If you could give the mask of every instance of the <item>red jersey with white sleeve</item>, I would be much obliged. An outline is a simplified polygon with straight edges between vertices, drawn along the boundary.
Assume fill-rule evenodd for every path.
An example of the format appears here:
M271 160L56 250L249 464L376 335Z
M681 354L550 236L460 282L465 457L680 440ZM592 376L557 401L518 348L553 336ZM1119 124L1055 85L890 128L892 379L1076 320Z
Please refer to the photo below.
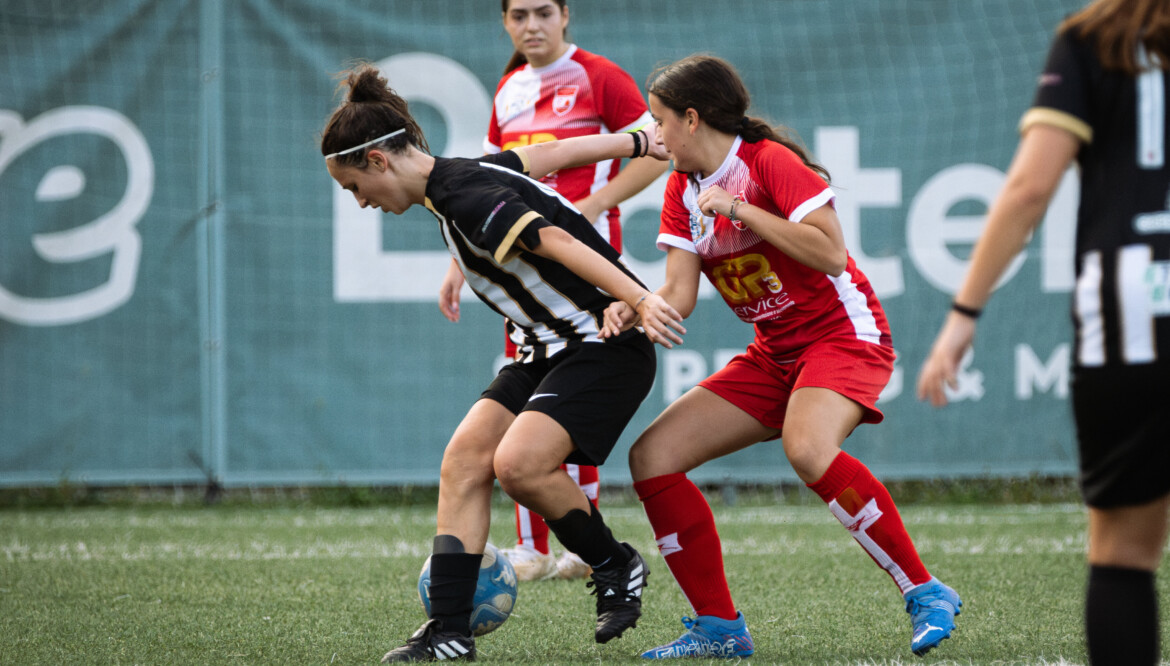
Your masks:
M500 82L495 95L492 115L483 150L490 154L521 146L580 136L623 132L638 128L652 121L646 104L633 78L610 60L571 45L565 54L547 66L536 67L526 64L506 74ZM570 201L578 201L607 184L620 171L620 160L607 160L596 164L559 170L541 180ZM621 250L621 232L619 211L616 206L593 225L615 249Z
M887 347L893 346L886 316L867 278L858 269L850 256L845 271L834 277L797 262L742 224L721 215L705 216L696 204L699 192L715 185L795 225L815 209L832 202L835 195L823 179L805 165L799 156L781 144L767 140L749 144L737 136L726 159L714 173L698 181L677 171L668 179L657 246L661 249L677 248L700 255L703 271L738 317L756 326L756 344L775 358L792 357L813 342L829 337L845 336Z

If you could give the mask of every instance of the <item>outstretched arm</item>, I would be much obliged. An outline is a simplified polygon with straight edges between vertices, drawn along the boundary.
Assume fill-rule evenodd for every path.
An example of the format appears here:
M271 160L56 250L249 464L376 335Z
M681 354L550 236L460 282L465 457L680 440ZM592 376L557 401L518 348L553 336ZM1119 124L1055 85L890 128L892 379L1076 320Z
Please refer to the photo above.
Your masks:
M640 149L639 156L645 155L660 160L667 160L669 155L664 146L656 141L656 123L651 123L636 132L613 134L592 135L530 145L515 149L521 153L527 164L529 176L539 180L555 170L590 164L609 159L632 157L635 149L635 134Z

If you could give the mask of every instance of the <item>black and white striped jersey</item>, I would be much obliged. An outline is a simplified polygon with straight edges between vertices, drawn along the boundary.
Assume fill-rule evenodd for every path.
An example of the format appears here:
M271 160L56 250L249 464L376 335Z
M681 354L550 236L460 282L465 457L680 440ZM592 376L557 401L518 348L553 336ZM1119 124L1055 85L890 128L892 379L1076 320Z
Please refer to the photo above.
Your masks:
M603 310L615 299L560 264L522 249L517 241L534 250L539 244L539 230L547 226L560 227L641 283L619 254L569 202L552 189L526 176L527 168L519 152L509 151L476 159L436 158L426 188L426 205L438 219L445 242L460 267L469 286L483 302L515 324L511 334L520 349L519 358L525 362L545 358L575 342L598 342Z
M1170 361L1170 173L1166 159L1166 138L1170 126L1166 110L1167 71L1152 66L1136 77L1102 68L1093 43L1065 30L1053 42L1034 102L1021 121L1021 130L1039 122L1069 130L1083 142L1077 157L1081 170L1081 187L1076 236L1077 280L1073 299L1077 344L1074 363L1080 367L1097 367ZM1150 64L1143 50L1138 60Z

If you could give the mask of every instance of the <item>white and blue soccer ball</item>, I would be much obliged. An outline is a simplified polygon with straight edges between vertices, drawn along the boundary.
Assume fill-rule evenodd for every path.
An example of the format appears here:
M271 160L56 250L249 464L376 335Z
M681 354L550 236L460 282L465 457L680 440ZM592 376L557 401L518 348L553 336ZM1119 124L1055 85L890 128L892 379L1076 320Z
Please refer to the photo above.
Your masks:
M517 578L513 566L499 551L494 545L488 543L485 547L479 573L470 622L474 636L481 636L497 629L512 613L517 595ZM428 592L430 577L430 557L428 557L420 573L418 584L418 593L426 614L430 616L430 603Z

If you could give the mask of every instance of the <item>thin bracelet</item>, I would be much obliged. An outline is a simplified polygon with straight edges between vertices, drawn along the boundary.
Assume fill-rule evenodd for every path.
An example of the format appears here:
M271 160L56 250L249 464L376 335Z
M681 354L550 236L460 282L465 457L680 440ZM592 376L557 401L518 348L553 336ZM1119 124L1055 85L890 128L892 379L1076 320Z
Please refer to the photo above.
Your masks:
M982 309L973 308L959 304L959 303L952 300L951 309L956 312L972 319L978 319L982 313Z
M636 132L641 135L644 144L642 152L642 158L648 155L650 148L650 143L647 133L642 129L640 129Z
M639 137L639 131L631 132L631 136L633 137L634 145L633 153L631 158L636 158L640 157L639 153L641 152L641 141Z
M737 221L736 214L736 210L738 205L744 201L737 195L733 198L732 202L728 217L730 221L734 222Z
M652 293L648 291L648 292L641 297L635 304L633 308L636 312L641 303Z

